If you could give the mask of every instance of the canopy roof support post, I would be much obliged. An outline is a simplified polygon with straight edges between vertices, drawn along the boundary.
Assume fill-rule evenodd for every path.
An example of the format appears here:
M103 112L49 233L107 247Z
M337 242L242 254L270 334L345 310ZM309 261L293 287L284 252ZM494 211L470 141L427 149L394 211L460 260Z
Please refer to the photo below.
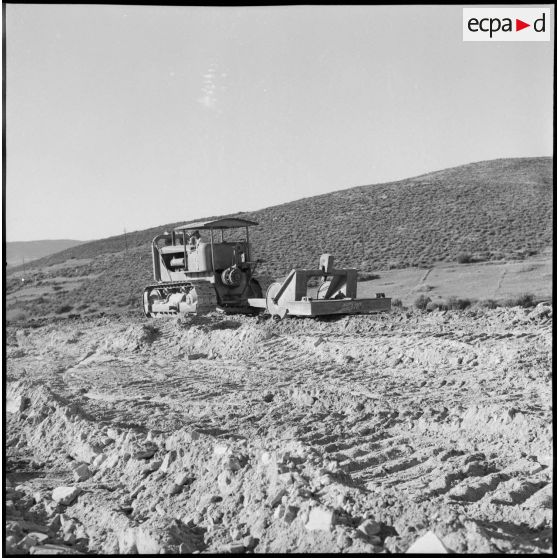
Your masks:
M248 226L245 227L246 233L246 261L250 262L251 260L250 248L249 239L249 230Z
M210 231L211 254L212 265L212 269L214 273L215 272L214 255L214 243L213 228L211 228Z

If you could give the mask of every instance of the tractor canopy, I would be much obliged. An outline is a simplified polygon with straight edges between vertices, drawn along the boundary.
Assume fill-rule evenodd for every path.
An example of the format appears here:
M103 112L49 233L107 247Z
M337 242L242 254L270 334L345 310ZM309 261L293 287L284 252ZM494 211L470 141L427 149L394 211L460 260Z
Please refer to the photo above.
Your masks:
M257 225L259 224L256 222L239 218L223 218L211 221L206 221L186 224L175 228L174 231L193 230L198 230L227 229L245 227Z

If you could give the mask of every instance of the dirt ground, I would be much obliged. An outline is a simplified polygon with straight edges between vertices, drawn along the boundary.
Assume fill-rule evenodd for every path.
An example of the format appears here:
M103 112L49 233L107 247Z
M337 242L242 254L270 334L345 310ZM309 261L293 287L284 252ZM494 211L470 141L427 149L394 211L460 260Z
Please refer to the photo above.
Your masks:
M552 308L541 304L534 309L510 308L422 313L397 310L385 315L344 317L333 320L287 319L280 322L252 317L205 316L154 320L111 319L71 320L32 329L7 329L6 542L8 553L403 552L430 531L451 552L551 553L553 536L552 343Z

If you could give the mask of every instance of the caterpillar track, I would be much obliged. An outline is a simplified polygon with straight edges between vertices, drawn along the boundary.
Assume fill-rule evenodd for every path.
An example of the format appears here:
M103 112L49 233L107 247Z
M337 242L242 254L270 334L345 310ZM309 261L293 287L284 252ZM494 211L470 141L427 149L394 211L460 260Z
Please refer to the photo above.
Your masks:
M146 287L143 294L143 308L147 318L190 313L207 313L217 309L217 299L214 286L206 281L178 281L153 284Z

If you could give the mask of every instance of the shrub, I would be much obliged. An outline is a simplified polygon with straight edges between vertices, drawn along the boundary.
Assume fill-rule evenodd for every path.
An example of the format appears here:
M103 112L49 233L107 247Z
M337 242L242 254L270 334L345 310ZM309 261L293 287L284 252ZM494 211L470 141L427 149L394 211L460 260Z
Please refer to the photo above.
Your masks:
M391 307L402 307L402 303L401 299L395 298L396 299L392 299L391 305L393 306Z
M535 306L535 298L533 294L528 293L524 293L517 297L515 305L520 306L524 308L532 307Z
M460 265L461 264L471 263L473 258L472 257L470 253L459 253L457 257L457 261Z
M424 295L420 295L414 302L414 306L418 309L423 310L425 310L429 302L430 303L431 302L431 298Z
M431 301L429 302L428 302L425 309L426 309L426 311L430 312L440 308L440 306L438 302Z
M471 306L471 299L465 299L454 297L450 297L447 302L448 308L454 310L462 310L467 308Z
M374 273L366 272L359 272L357 276L357 281L365 281L379 279L380 275Z
M480 302L479 305L480 306L484 308L493 309L498 307L498 303L493 299L487 299Z

